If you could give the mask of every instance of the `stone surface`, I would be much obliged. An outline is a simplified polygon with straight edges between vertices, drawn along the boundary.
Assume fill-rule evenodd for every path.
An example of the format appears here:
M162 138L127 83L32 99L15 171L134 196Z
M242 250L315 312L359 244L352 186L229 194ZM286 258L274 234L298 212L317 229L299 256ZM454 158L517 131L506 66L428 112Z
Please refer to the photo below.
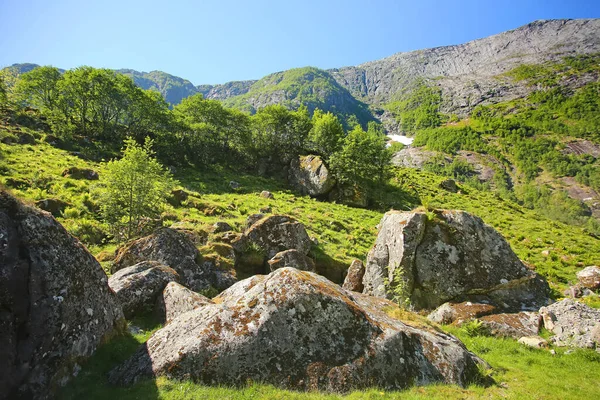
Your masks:
M99 178L98 172L91 169L75 167L71 167L66 169L62 172L62 177L69 177L75 179L96 180L100 179Z
M234 229L226 222L223 221L219 221L213 224L213 233L220 233L232 231Z
M440 324L451 324L455 323L459 325L464 322L487 315L494 313L497 308L491 304L467 302L457 303L446 302L437 308L426 317L431 321Z
M62 215L62 213L70 204L62 200L58 199L44 199L36 202L35 205L41 209L45 211L50 212L53 216L58 217Z
M518 342L529 347L536 348L544 348L548 347L548 342L544 339L538 336L526 336L518 339Z
M580 285L584 287L592 290L596 290L600 289L600 267L596 266L590 266L585 268L577 273L577 277Z
M315 272L315 265L314 261L302 253L295 249L290 249L278 253L268 261L269 268L271 272L281 268L288 267L295 268L299 270L306 271Z
M537 335L539 332L541 324L541 316L536 312L521 312L519 313L506 313L483 316L479 319L489 330L492 335L502 337L509 337L517 339L524 337Z
M294 249L305 255L309 252L311 245L310 239L303 224L288 216L282 215L269 215L253 223L244 233L240 239L231 244L238 253L244 253L249 246L257 246L265 253L266 259L270 259L278 253L285 250Z
M99 345L125 326L120 305L108 286L107 277L100 265L78 240L73 237L49 214L22 204L4 191L0 192L0 398L15 399L43 399L52 397L56 388L66 383L77 367L75 363L91 356Z
M158 296L160 295L167 284L172 281L176 282L180 280L178 273L171 268L156 261L144 261L130 267L124 268L118 271L109 278L108 282L109 286L115 293L121 305L126 318L130 318L143 313L152 309Z
M361 293L365 287L362 282L365 271L364 264L359 260L353 260L348 270L342 286L345 290L357 292Z
M192 291L176 282L170 281L166 286L162 292L157 298L155 310L160 319L166 324L170 323L175 318L182 314L213 303L209 298Z
M200 291L213 287L218 290L222 290L234 283L235 279L229 272L213 268L211 263L205 263L195 244L186 233L170 228L160 228L151 235L129 242L118 250L113 266L113 273L119 270L133 265L143 261L157 261L174 269L180 275L181 283L193 290Z
M174 206L181 206L183 202L187 200L189 197L189 193L182 189L175 189L171 191L171 195L169 199L168 199L170 204Z
M325 195L331 191L335 185L335 180L329 172L321 157L314 155L308 155L295 158L291 161L288 179L292 186L302 194L314 197Z
M552 343L558 346L569 346L595 349L600 353L600 309L595 309L571 299L564 299L549 306L541 308L539 312L543 319L543 323L545 328L555 334L549 339Z
M230 181L229 184L230 188L234 190L237 190L241 186L238 182L234 181Z
M143 377L165 375L172 378L189 379L212 385L243 385L250 380L298 390L324 390L341 392L375 386L384 389L395 389L437 382L465 385L479 378L478 365L486 364L468 351L456 338L429 328L400 322L380 310L395 306L388 301L346 291L317 274L284 267L266 276L256 276L238 283L215 298L215 302L179 316L157 332L127 361L113 370L108 377L112 383L130 384Z
M455 193L458 191L458 187L455 181L451 179L447 179L443 181L442 181L439 186L443 189L450 192Z
M274 197L272 193L268 191L264 190L266 191L262 191L259 195L260 197L268 199L274 199Z
M375 245L368 254L364 279L364 293L387 298L399 297L407 298L416 309L433 309L448 301L457 302L468 301L491 304L502 309L511 311L534 310L548 303L548 286L544 279L526 267L518 258L502 236L479 218L463 211L438 210L430 220L425 212L408 212L390 211L382 218Z

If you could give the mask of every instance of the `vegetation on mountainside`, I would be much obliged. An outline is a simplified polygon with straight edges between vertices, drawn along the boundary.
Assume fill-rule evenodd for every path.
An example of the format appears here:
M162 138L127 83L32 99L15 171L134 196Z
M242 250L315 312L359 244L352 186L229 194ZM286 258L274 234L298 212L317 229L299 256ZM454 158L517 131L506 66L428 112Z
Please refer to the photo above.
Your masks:
M521 65L504 76L519 81L525 81L535 89L524 98L488 106L477 106L467 120L443 124L449 117L440 115L438 107L442 98L436 88L429 88L422 83L402 101L391 104L387 107L398 115L403 128L416 133L414 146L424 146L428 149L452 155L460 151L472 151L492 156L497 162L490 166L497 171L493 183L499 193L505 198L514 200L553 219L585 226L591 231L600 234L600 222L590 216L590 209L578 200L571 199L565 192L552 190L533 182L544 172L549 174L555 179L574 177L578 183L600 192L600 162L590 155L570 154L564 151L565 144L578 138L600 143L600 85L598 78L600 71L600 54L566 57L562 62L539 65ZM481 189L487 187L474 177L474 171L467 163L454 159L450 164L441 157L430 162L426 169L441 174L453 177ZM578 87L573 86L574 77L584 83ZM419 125L413 121L426 121ZM513 172L510 166L517 166Z
M151 90L159 92L168 104L173 105L177 105L184 99L198 93L198 89L188 80L160 71L142 72L129 69L123 69L115 71L132 78L136 85L145 90Z
M301 105L306 106L311 113L317 108L334 114L339 117L346 128L351 127L347 120L352 116L364 125L373 120L373 118L366 105L356 99L344 88L337 82L329 72L312 67L304 67L271 74L254 83L246 93L224 100L225 105L253 113L259 110L250 104L270 104L276 99L276 103L296 110Z

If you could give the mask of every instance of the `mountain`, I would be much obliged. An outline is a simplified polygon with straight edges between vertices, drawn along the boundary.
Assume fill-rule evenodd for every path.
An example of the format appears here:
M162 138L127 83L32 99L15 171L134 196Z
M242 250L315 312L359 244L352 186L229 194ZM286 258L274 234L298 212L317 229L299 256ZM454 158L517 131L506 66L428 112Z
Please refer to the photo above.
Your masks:
M172 105L179 104L182 99L198 93L198 89L188 80L160 71L141 72L130 69L120 69L115 72L130 76L136 84L142 88L147 90L151 89L160 92L167 102Z

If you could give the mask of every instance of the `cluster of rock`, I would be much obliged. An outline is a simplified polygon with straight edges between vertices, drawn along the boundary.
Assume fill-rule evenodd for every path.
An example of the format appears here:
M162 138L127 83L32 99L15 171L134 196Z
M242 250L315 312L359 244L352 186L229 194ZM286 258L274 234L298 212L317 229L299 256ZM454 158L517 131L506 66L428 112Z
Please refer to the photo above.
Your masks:
M52 397L55 390L80 370L76 363L90 356L101 342L124 330L124 319L152 310L166 323L133 356L110 372L110 382L121 385L157 375L212 384L240 385L250 380L292 389L344 392L375 386L391 390L437 382L464 385L482 380L480 370L490 366L467 350L459 340L423 322L401 321L393 316L399 300L421 310L434 310L428 317L435 322L458 324L476 318L495 335L520 338L523 343L540 346L546 343L536 336L542 326L555 334L550 340L556 344L600 349L600 312L569 299L550 305L547 282L521 263L501 236L475 216L459 211L442 211L432 214L389 212L381 220L379 236L365 263L354 260L341 287L315 273L315 262L308 256L312 243L302 223L283 215L251 216L244 232L239 235L223 224L215 224L214 233L230 243L208 243L190 231L164 227L146 237L132 241L117 251L109 280L96 260L50 214L24 206L3 191L0 195L0 301L0 338L5 344L0 351L0 398ZM256 255L261 274L238 281L240 265L249 252ZM589 270L579 275L584 285L597 285L593 274ZM222 292L212 300L196 292L209 288ZM213 253L232 262L219 264Z
M309 390L345 391L373 386L389 389L399 389L410 385L443 382L465 385L480 378L478 367L487 365L467 350L457 339L440 332L411 325L389 317L381 308L394 306L391 302L347 291L317 274L290 268L281 268L266 276L259 275L237 283L207 304L197 303L191 312L187 306L162 329L158 331L127 362L111 371L110 380L117 384L131 384L143 377L163 375L173 378L190 379L208 384L242 385L248 380L263 382L286 388Z
M537 336L543 326L554 334L550 340L556 344L600 349L600 311L569 299L550 305L549 288L545 280L521 262L501 235L478 218L463 211L435 211L433 215L422 212L401 212L393 211L385 214L381 221L379 232L375 245L368 255L363 279L364 293L375 296L398 300L419 310L433 310L428 317L431 321L442 324L460 324L477 319L491 335L520 339L524 343L537 346L547 345L546 341ZM597 290L600 286L600 275L597 267L589 267L578 273L579 285L589 290Z

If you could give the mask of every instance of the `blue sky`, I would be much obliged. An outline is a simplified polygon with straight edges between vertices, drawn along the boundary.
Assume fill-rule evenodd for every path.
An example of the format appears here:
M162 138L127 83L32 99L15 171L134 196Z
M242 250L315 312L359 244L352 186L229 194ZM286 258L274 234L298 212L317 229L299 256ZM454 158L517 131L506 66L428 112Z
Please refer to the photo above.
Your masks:
M537 19L600 17L600 0L535 0L403 1L381 0L304 0L198 1L116 0L0 0L0 67L20 62L30 62L69 69L82 65L112 68L130 68L143 71L160 70L188 79L194 84L221 83L232 80L257 79L269 73L308 65L323 68L332 68L358 64L392 55L397 52L460 43L516 28Z

